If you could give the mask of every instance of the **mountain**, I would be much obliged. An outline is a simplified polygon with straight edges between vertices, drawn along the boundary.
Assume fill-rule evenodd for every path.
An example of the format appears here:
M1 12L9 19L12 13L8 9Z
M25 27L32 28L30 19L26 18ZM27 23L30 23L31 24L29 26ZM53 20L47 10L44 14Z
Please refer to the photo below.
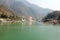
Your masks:
M60 11L54 11L50 13L45 16L42 20L42 22L46 22L55 24L59 23L60 25Z
M16 11L17 11L17 12L19 15L28 16L26 17L31 16L36 19L40 19L53 10L45 8L43 8L36 5L30 3L26 1L17 1L15 2L11 5L11 7L12 9Z
M1 4L5 6L9 9L13 11L13 13L14 11L16 15L20 16L24 16L25 18L29 18L31 16L35 19L39 19L39 20L45 16L47 14L52 11L51 9L43 8L38 6L34 4L32 4L28 2L25 0L19 0L21 1L15 0L0 0L0 4Z

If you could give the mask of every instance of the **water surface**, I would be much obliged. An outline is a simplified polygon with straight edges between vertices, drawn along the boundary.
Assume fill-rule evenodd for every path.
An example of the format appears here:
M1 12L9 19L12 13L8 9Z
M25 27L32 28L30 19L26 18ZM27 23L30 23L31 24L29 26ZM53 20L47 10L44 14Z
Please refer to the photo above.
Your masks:
M53 25L43 24L35 22L33 24L29 23L31 24L27 23L22 23L24 24L20 23L10 24L0 25L0 40L60 40L60 26L58 25Z

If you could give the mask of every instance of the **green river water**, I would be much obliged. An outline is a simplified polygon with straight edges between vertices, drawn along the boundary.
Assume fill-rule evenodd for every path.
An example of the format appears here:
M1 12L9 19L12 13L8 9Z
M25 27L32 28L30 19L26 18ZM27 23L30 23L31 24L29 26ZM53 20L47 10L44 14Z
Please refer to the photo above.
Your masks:
M60 40L60 26L58 25L54 25L44 24L46 25L39 23L35 22L31 25L27 24L29 23L20 24L22 23L9 24L0 25L0 40Z

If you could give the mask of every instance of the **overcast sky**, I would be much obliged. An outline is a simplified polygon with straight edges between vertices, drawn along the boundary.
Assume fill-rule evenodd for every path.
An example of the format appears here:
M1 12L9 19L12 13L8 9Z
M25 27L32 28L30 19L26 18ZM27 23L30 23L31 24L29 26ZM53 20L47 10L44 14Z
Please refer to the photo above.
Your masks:
M26 0L29 2L33 4L35 4L41 7L46 8L52 9L55 10L60 10L60 0Z

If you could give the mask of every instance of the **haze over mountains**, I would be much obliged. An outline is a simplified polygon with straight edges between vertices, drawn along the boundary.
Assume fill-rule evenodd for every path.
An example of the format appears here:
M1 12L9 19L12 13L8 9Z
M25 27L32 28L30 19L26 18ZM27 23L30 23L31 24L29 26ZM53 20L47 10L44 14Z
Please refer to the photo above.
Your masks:
M4 5L6 7L15 12L15 14L17 14L19 16L23 16L27 18L29 18L31 16L36 19L40 19L46 15L48 13L53 11L53 10L45 8L40 7L34 4L32 4L28 2L25 0L19 0L21 1L13 0L0 0L0 4Z

